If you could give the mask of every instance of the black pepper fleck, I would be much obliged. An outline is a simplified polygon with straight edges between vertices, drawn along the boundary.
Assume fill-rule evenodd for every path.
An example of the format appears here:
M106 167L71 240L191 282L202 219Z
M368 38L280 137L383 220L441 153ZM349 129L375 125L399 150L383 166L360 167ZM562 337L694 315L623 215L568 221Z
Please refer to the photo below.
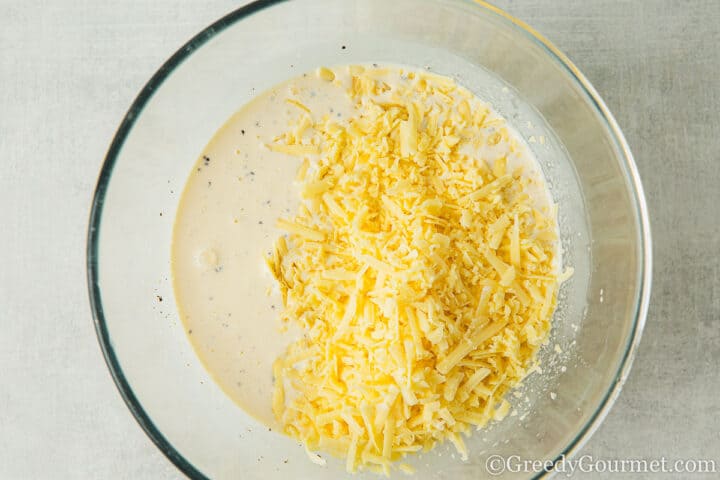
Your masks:
M289 460L287 459L286 459L282 461L284 462L282 463L287 464Z
M250 171L249 174L254 176L255 174L255 172L254 171Z
M243 129L241 129L241 134L244 135L245 135L245 130Z
M341 47L342 50L345 50L346 48L345 44L344 46L343 44Z
M159 216L161 216L162 218L163 214L162 211L161 213L160 211Z
M261 221L258 221L258 224L262 225L263 223L262 219Z
M191 330L190 328L188 331L188 335L189 333L191 335L193 332L192 328Z
M163 300L162 296L158 295L157 294L157 298L159 302L162 302Z
M210 161L210 158L208 156L204 155L203 158L203 162L205 166L208 166Z

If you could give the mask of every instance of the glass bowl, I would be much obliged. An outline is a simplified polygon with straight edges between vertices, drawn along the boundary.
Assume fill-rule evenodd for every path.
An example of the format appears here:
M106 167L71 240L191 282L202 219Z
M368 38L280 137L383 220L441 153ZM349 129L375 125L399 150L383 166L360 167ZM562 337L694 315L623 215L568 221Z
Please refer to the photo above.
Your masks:
M333 479L344 475L343 461L330 459L324 468L310 462L298 443L261 425L237 406L215 384L199 362L185 334L173 300L169 263L172 228L180 193L196 159L215 131L240 107L262 90L321 65L378 62L409 64L453 77L492 104L524 136L541 164L559 211L564 264L574 267L574 276L563 284L549 342L539 353L543 371L530 375L514 395L509 395L514 412L506 419L472 435L468 442L470 458L463 463L447 445L407 459L419 478L484 478L500 473L487 461L501 457L555 462L576 452L599 425L618 395L632 362L646 316L651 281L651 244L646 204L632 155L615 120L589 82L567 58L531 28L490 5L468 1L410 0L308 0L282 1L262 0L238 9L204 30L173 55L147 83L123 120L110 147L98 181L90 219L87 260L90 295L98 337L112 375L130 410L156 445L181 471L193 478L300 478ZM546 472L518 471L512 465L502 474L510 479L543 476ZM362 473L357 478L375 478L374 474Z

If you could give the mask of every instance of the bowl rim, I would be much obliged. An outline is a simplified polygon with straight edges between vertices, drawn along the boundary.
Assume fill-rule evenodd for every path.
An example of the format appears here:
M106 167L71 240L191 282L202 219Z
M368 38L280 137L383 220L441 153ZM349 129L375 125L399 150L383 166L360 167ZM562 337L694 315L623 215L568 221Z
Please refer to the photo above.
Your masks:
M209 478L193 465L169 442L155 425L134 393L120 366L111 341L104 313L98 276L98 243L104 200L114 167L122 147L136 120L154 93L180 64L212 38L244 18L267 8L284 3L289 0L255 0L225 15L202 30L183 45L161 66L144 86L133 102L119 125L105 157L94 192L88 225L86 260L88 291L95 329L105 361L122 398L140 426L161 452L186 476L193 479L205 479ZM632 152L614 117L594 87L565 54L531 26L483 0L458 0L458 3L469 3L484 10L509 24L543 49L550 59L563 68L580 88L602 119L624 161L623 167L629 180L632 198L639 222L639 236L641 252L639 259L640 280L632 329L627 339L624 354L621 359L613 382L593 414L576 434L573 439L553 461L553 465L575 455L594 433L612 408L627 378L636 355L647 316L652 280L652 243L648 209L642 185ZM534 478L538 479L554 474L552 470L537 473Z

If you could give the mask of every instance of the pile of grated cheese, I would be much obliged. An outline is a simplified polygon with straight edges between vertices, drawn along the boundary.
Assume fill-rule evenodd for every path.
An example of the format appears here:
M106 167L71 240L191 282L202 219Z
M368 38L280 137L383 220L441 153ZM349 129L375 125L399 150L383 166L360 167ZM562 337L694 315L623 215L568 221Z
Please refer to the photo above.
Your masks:
M298 100L288 99L302 111L291 130L267 146L274 151L306 157L298 173L303 201L294 217L279 219L277 225L284 230L267 262L281 290L284 305L282 319L302 327L303 337L291 344L274 365L273 411L285 432L303 442L309 451L324 451L346 459L347 471L366 469L388 473L394 461L449 439L465 459L467 454L462 435L507 415L510 405L502 396L524 378L549 330L559 284L556 254L557 225L554 208L544 208L528 193L538 181L510 164L522 152L502 119L453 80L426 72L351 66L344 80L327 68L318 70L318 77L346 89L354 107L352 118L313 117L313 113Z

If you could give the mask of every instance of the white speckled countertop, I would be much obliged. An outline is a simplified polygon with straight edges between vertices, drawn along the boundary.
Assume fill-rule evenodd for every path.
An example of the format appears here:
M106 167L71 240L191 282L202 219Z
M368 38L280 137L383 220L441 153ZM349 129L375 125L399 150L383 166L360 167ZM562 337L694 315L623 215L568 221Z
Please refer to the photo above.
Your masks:
M239 5L229 0L96 2L88 0L30 0L22 2L0 1L0 339L0 478L180 478L180 473L157 450L135 422L114 387L96 341L85 289L85 237L91 196L103 157L118 123L143 84L180 45L211 22ZM649 317L632 373L614 409L583 451L597 459L714 459L720 468L720 213L720 116L720 1L503 0L495 3L534 26L566 53L590 79L613 111L635 154L650 206L655 256L654 285Z

